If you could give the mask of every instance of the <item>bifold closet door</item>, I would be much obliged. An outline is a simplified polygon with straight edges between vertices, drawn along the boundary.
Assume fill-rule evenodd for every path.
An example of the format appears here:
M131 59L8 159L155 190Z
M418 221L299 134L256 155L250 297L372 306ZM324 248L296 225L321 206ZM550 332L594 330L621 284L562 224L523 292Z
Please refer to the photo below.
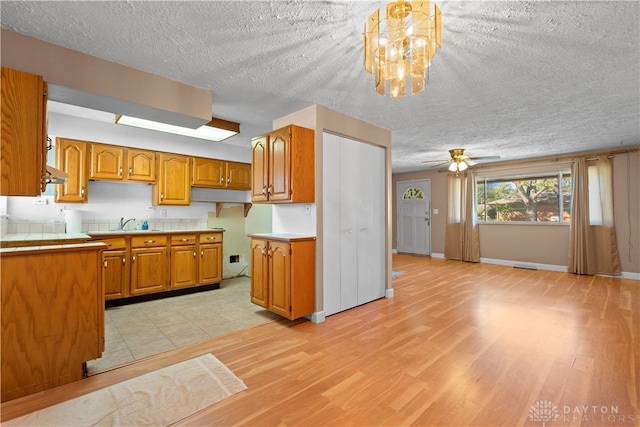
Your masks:
M324 311L327 316L356 306L384 296L385 274L384 251L385 186L384 173L384 149L371 145L325 133L323 139L323 238Z

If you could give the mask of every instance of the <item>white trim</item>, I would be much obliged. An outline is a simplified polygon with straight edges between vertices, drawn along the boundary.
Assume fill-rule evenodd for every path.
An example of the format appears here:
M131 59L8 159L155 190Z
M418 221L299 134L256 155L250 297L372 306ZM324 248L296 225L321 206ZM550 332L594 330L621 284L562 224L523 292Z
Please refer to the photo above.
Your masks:
M618 277L634 280L640 281L640 273L630 272L623 272L622 271L621 276L610 276L615 278Z
M321 323L325 321L326 318L324 310L312 313L310 316L303 316L312 322L318 324L316 323Z
M531 262L524 263L520 261L506 260L486 258L481 258L480 260L482 263L493 264L508 266L513 266L516 264L521 265L526 264L527 266L531 266L541 270L545 270L563 272L568 272L567 266L562 265L558 265L535 263L529 263Z
M385 290L385 298L393 298L394 296L394 289L392 288Z
M432 258L443 259L445 258L443 253L433 253L432 251L431 256Z
M391 254L397 254L398 252L396 248L393 248L391 252L393 253Z

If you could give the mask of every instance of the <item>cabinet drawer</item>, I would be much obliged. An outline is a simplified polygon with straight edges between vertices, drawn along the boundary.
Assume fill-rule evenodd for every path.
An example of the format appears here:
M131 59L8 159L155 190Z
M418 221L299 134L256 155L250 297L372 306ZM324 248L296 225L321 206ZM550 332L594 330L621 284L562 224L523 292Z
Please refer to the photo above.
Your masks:
M196 235L179 234L177 235L172 235L171 238L171 245L173 246L180 245L184 245L195 244L196 242Z
M125 237L120 237L116 238L112 238L102 239L99 240L107 245L107 248L104 249L108 250L125 249L126 247L126 241Z
M131 247L149 247L162 246L166 246L167 239L167 235L152 235L148 236L133 236L131 239Z
M207 233L203 234L200 234L199 241L201 244L204 243L215 243L222 242L222 233Z

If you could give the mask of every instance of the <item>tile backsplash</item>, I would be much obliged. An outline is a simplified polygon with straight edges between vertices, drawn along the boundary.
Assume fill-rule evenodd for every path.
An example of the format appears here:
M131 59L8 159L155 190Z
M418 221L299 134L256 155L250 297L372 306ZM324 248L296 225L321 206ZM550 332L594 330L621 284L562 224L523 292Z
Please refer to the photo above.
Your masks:
M60 219L42 219L36 220L5 218L0 218L0 234L47 233L66 233L66 228L65 220ZM204 229L208 228L207 223L207 219L152 219L148 220L149 230L189 230ZM120 217L116 219L82 220L81 232L88 233L94 231L109 231L118 230L120 221ZM125 230L132 230L141 229L143 220L137 220L127 223Z

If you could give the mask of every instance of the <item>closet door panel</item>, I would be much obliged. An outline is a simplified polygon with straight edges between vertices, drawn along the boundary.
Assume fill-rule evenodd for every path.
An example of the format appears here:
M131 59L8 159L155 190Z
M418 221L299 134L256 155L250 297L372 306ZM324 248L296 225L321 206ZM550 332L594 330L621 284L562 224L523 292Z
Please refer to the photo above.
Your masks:
M340 279L341 249L340 195L341 191L340 164L340 144L339 137L324 132L323 137L323 209L323 271L324 311L327 316L341 311L341 283Z
M358 156L360 143L349 139L341 138L340 145L340 177L341 189L340 193L341 253L340 277L341 285L341 311L358 305L358 201L360 197L360 180L359 175L366 171L362 170Z

